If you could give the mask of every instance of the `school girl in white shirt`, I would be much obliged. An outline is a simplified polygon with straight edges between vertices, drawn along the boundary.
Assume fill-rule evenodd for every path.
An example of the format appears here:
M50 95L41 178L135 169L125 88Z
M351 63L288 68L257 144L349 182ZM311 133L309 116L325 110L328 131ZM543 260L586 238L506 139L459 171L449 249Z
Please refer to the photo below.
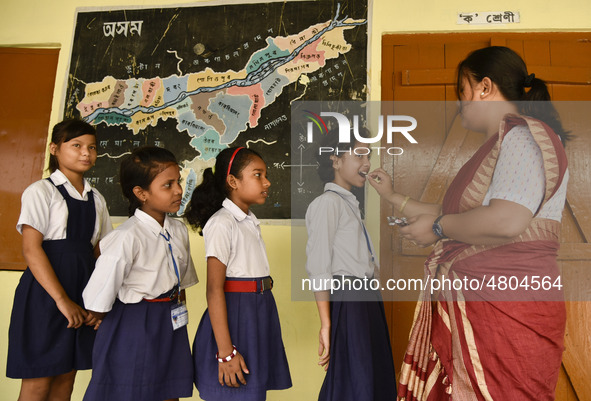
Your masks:
M98 249L97 242L112 229L105 201L102 195L82 177L94 164L97 157L95 129L87 123L77 120L66 120L54 125L50 146L49 178L38 181L29 186L22 195L22 206L17 228L23 237L23 253L28 266L21 278L16 290L10 325L7 365L7 377L22 378L19 400L69 400L77 370L90 369L96 321L85 309L82 299L82 292L93 270Z
M174 155L166 149L155 147L136 148L121 164L120 179L123 193L130 203L130 219L117 228L101 242L101 254L83 295L86 306L96 318L103 319L98 330L93 356L93 375L83 400L160 401L192 396L193 387L193 370L187 329L187 310L184 303L184 289L197 283L197 277L190 254L187 228L182 222L171 218L166 214L178 212L182 195L179 167Z
M364 279L377 279L378 268L372 244L361 218L358 201L350 189L364 186L370 166L369 157L364 150L361 143L338 143L338 132L333 131L324 136L322 146L340 150L338 154L321 153L318 157L320 178L325 182L325 192L319 196L309 205L306 215L306 225L308 233L306 269L313 284L321 322L319 337L319 364L325 367L326 375L318 399L322 401L371 401L392 400L396 399L395 376L389 334L380 292L369 286L360 286ZM331 287L331 279L340 280L339 286Z
M207 295L208 307L199 325L193 347L195 375L195 383L202 399L209 401L230 399L256 401L266 399L266 391L291 388L291 378L282 339L277 309L271 290L273 284L259 222L249 208L252 204L263 204L268 196L269 182L265 163L257 153L245 148L239 147L222 150L216 159L215 174L211 168L205 170L202 184L195 189L186 217L189 223L200 230L204 237L207 262Z

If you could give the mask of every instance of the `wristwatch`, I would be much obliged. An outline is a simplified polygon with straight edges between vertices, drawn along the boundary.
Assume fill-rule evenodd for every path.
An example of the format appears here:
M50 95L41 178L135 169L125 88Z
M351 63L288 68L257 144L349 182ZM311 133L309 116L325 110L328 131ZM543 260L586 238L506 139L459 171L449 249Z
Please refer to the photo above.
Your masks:
M432 230L434 234L440 238L440 239L447 238L444 234L443 231L443 229L439 222L441 222L440 221L444 215L439 215L441 216L437 217L432 226Z

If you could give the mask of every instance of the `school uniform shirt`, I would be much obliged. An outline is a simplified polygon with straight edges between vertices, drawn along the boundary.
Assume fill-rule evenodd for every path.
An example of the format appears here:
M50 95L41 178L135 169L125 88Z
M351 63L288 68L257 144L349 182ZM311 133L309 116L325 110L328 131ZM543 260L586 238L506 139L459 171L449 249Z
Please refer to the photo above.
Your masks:
M190 254L190 248L187 228L182 222L166 216L162 227L154 218L137 208L134 215L103 239L100 244L101 254L96 263L95 269L83 293L83 297L86 309L98 312L109 312L117 298L125 304L141 302L143 298L153 299L174 288L178 282L167 241L162 235L169 236L175 261L179 271L181 290L197 283L198 279Z
M113 230L105 199L98 191L90 185L88 181L84 179L84 187L82 195L79 193L60 170L56 170L50 177L55 185L45 179L40 180L27 187L21 196L21 211L16 228L21 235L23 225L27 225L42 233L44 241L65 239L67 231L68 208L65 200L56 186L63 185L70 196L77 200L87 201L89 192L93 192L96 214L94 229L91 241L93 246L107 234Z
M338 185L333 183L326 183L324 189L324 193L312 201L307 210L305 219L308 235L306 250L307 258L306 269L310 278L314 284L312 288L316 290L324 290L331 289L326 284L334 276L373 277L374 272L371 260L372 256L368 247L368 239L373 253L373 246L370 238L366 239L361 222L359 203L354 194Z
M226 266L226 277L263 277L271 275L265 247L261 233L260 222L250 210L247 215L227 197L223 202L222 206L207 222L203 229L206 257L215 257Z

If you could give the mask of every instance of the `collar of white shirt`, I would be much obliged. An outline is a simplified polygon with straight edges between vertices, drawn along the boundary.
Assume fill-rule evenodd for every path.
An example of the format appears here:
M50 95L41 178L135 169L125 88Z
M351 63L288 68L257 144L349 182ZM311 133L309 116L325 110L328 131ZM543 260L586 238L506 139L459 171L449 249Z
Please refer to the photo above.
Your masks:
M224 199L222 206L230 212L237 221L242 221L249 217L256 226L260 225L259 221L253 213L249 210L248 215L241 210L237 205L228 198Z
M351 204L357 208L359 208L359 202L356 197L353 193L334 183L330 182L329 182L325 184L324 190L325 192L330 191L332 191L336 192L342 196Z
M50 176L51 179L56 186L65 184L75 191L77 192L64 173L57 169ZM82 194L82 198L85 198L87 193L92 190L92 187L86 179L83 179L84 185L83 193Z
M172 238L173 231L170 226L170 217L167 215L165 215L164 225L162 226L152 217L138 208L134 211L134 215L140 222L144 223L151 232L156 236L160 235L161 233L165 234L166 232Z

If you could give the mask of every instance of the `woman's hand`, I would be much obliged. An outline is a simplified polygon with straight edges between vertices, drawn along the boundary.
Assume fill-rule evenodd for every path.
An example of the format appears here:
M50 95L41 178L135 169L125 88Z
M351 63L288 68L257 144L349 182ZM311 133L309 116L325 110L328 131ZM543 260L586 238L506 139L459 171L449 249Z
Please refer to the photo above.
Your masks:
M243 373L250 374L243 357L238 351L235 357L228 362L218 363L219 367L218 374L218 378L220 385L224 386L224 384L230 387L239 387L241 382L242 385L247 385L246 380Z
M56 305L59 310L64 316L68 320L68 324L67 328L78 328L82 326L86 321L89 313L80 306L67 297L65 297L57 301L56 301Z
M325 371L327 370L330 358L330 330L331 332L330 326L326 327L321 327L319 334L319 346L318 350L319 360L318 365L323 366Z
M399 231L402 237L421 247L426 247L435 243L440 239L433 231L433 223L438 216L426 214L422 214L417 216L412 217L407 220L410 225L400 227Z
M368 174L368 180L371 186L375 188L379 195L387 200L394 194L394 192L392 184L392 180L388 173L382 168L377 168Z
M441 209L440 205L427 203L418 201L395 191L394 191L391 177L383 168L378 168L368 174L368 180L371 186L375 188L381 198L385 200L392 205L397 216L404 215L402 216L411 217L423 214L439 214Z

